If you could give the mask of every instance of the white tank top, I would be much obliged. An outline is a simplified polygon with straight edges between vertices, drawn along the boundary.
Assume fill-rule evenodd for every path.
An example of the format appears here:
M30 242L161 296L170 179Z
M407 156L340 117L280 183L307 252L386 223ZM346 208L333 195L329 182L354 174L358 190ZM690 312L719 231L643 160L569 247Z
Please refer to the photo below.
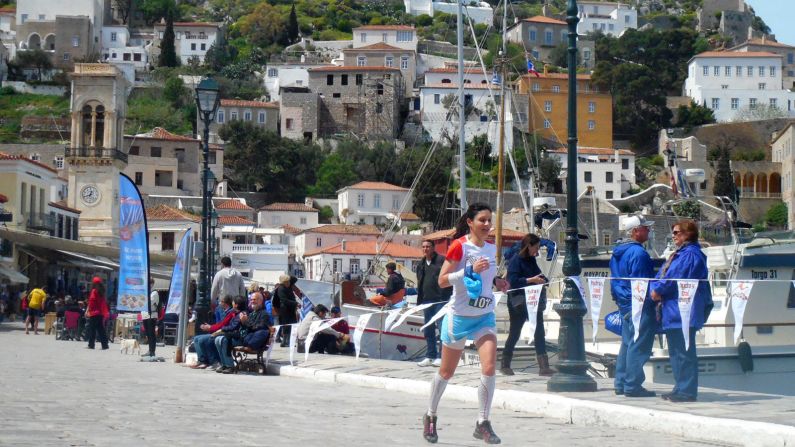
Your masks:
M486 241L481 248L469 241L468 236L464 236L452 242L447 252L446 259L453 264L457 263L455 270L451 273L459 271L471 266L482 257L486 258L489 262L489 269L479 273L482 279L482 290L478 299L470 299L465 288L453 283L452 310L453 315L470 316L479 316L495 311L495 302L492 289L493 282L497 272L496 257L496 246Z

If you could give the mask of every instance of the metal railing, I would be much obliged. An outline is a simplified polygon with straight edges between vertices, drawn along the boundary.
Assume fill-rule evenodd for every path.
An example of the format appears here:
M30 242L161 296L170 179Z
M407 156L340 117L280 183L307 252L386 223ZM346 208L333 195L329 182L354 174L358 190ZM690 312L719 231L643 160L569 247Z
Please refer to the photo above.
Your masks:
M780 193L766 192L742 191L740 191L740 198L763 198L780 199L783 195Z
M77 148L65 147L65 158L90 158L113 159L119 160L124 162L128 162L128 155L116 149L106 148L97 148L87 147Z

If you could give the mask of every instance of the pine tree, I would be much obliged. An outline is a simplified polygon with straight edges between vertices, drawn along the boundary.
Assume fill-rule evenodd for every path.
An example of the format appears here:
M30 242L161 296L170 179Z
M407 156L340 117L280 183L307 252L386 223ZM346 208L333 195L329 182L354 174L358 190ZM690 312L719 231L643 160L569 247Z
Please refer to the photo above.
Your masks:
M293 2L289 18L288 29L288 36L290 43L294 43L298 40L299 34L299 28L295 9L295 5Z
M166 28L160 46L160 53L158 62L158 66L163 67L176 67L180 64L176 54L175 43L175 37L173 25L173 12L169 11L166 18Z
M735 186L730 167L730 152L728 147L720 147L717 162L714 187L713 188L713 194L720 197L723 196L733 199L735 195Z

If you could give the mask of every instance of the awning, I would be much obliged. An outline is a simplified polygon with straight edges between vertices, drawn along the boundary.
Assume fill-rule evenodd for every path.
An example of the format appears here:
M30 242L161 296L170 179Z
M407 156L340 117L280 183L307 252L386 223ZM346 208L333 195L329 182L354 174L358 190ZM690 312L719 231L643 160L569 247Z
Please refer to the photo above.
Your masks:
M63 250L55 250L59 253L69 258L69 262L81 267L108 270L118 271L119 267L118 263L107 258L101 257L91 257L76 253ZM150 275L155 278L164 279L171 279L171 274L174 266L159 264L150 264Z
M29 280L26 276L9 268L0 265L0 277L6 278L13 284L28 284Z

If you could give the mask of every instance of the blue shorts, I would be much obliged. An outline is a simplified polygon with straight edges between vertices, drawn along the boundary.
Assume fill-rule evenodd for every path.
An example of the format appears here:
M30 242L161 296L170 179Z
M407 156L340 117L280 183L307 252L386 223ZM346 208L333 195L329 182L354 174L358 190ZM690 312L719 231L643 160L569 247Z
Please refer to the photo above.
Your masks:
M467 340L472 340L476 341L482 337L491 334L496 336L496 314L490 311L489 313L479 316L472 317L468 316L452 315L448 314L443 318L441 330L441 339L444 345L450 348L459 350L464 348ZM452 320L452 328L449 322Z

